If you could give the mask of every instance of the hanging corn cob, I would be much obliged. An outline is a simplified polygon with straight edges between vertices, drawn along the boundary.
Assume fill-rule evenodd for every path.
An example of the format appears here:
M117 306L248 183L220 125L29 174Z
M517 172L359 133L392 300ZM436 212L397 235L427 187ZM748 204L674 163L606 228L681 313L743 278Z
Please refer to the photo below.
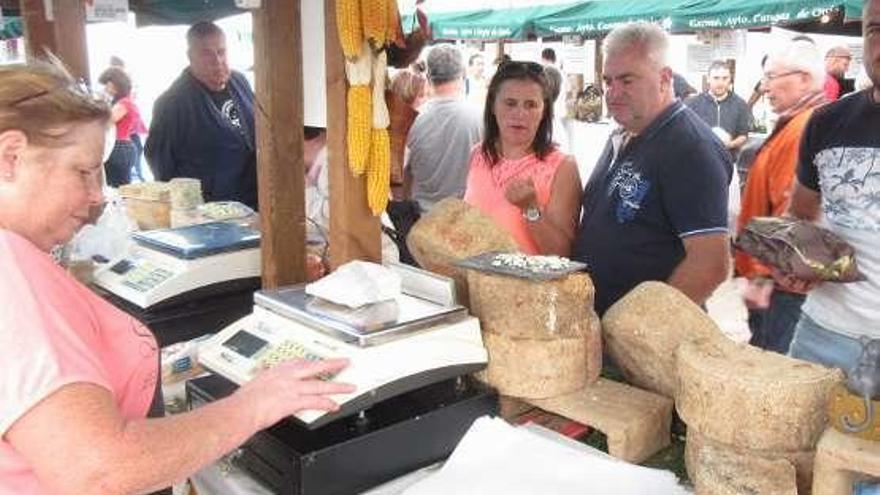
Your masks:
M363 41L359 56L353 61L346 60L345 65L349 88L347 94L347 144L349 167L356 176L364 173L370 149L370 132L372 125L372 109L370 83L372 72L374 56L369 44Z
M336 18L338 35L344 56L348 59L354 59L359 55L364 37L362 17L361 14L361 0L336 0ZM370 0L364 0L366 3Z
M371 144L369 160L367 164L367 191L368 205L375 216L381 214L386 208L390 191L390 169L391 165L390 152L390 138L387 130L390 120L385 100L387 58L385 52L381 52L374 61L372 70L373 74L372 103L373 107Z
M383 47L387 40L389 35L389 0L361 0L361 17L363 24L363 34L372 44L377 49Z
M387 129L372 129L370 156L367 166L367 191L368 205L373 214L378 216L386 210L390 192L390 141Z

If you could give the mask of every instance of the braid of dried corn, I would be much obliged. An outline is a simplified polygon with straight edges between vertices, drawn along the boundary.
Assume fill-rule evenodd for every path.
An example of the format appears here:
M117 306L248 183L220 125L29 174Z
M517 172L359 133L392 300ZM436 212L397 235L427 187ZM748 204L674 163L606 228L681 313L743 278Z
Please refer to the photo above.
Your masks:
M388 0L361 0L361 17L363 24L363 34L367 39L371 41L376 48L382 47L388 39L389 28L388 17Z
M369 160L367 167L367 193L368 205L374 215L380 215L386 208L390 192L390 139L387 129L373 129L372 133Z
M345 66L349 87L347 95L347 143L349 166L354 175L362 175L365 170L370 149L370 132L372 125L372 108L370 82L372 74L373 54L367 42L361 40L361 49L357 58L353 61L346 61Z
M336 12L337 30L340 43L344 56L348 59L353 59L357 57L360 51L364 36L361 13L361 0L336 0Z

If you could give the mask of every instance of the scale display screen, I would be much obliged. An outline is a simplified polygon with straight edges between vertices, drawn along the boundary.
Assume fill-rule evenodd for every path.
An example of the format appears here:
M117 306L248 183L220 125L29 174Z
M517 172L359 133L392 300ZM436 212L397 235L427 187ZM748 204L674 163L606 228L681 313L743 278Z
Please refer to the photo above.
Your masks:
M244 330L240 330L222 344L228 348L245 357L252 357L266 346L268 342Z

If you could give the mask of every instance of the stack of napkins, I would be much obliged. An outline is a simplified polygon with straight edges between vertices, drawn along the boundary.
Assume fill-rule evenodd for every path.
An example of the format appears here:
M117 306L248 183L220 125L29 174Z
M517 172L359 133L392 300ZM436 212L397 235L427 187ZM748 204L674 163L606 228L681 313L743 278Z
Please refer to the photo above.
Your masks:
M374 263L356 260L342 265L329 275L307 285L305 290L307 294L341 305L354 309L370 304L396 299L401 293L401 278L396 272L384 266Z

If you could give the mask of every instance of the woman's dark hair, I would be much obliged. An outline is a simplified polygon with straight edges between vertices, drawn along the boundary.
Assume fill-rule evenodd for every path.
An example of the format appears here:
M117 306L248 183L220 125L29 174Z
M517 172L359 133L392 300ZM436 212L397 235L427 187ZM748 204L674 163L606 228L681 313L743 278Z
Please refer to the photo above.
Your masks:
M501 85L508 80L530 81L539 85L542 91L544 111L531 147L539 159L546 157L555 147L552 140L553 102L550 97L548 85L543 66L533 62L511 61L500 65L492 78L488 87L484 112L484 137L481 149L482 153L488 158L491 165L495 165L500 159L499 141L500 133L499 127L493 111L495 101L498 95Z
M122 69L115 67L110 67L103 72L98 79L99 83L105 85L112 82L116 90L116 93L113 97L113 103L115 103L121 99L130 95L132 87L131 79L129 77Z

